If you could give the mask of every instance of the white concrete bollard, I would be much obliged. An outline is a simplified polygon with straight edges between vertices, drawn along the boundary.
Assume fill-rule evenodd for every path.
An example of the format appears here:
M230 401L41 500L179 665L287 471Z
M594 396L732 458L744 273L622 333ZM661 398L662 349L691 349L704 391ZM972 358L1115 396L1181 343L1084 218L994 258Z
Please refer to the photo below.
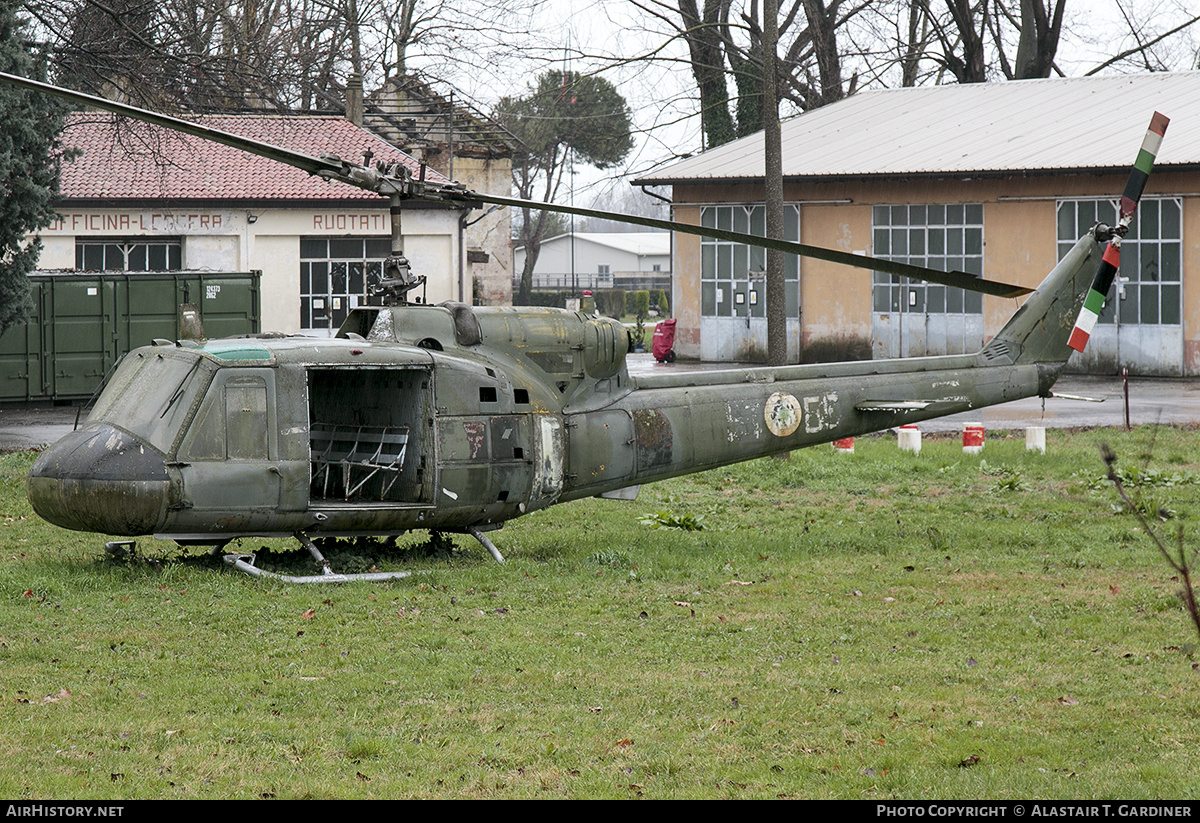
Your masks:
M899 427L898 432L898 438L899 448L903 451L910 451L915 454L919 454L921 447L921 433L917 424L907 424Z
M1035 451L1039 453L1044 454L1046 450L1045 431L1045 427L1027 427L1025 431L1026 450L1031 451Z

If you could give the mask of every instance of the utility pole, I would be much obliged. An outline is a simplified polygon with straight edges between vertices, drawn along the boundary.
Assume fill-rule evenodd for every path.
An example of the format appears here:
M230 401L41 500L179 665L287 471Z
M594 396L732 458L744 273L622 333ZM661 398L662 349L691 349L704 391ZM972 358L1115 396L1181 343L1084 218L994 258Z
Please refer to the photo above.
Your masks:
M763 10L762 116L764 139L765 224L767 237L783 239L782 153L777 88L778 0L765 0ZM767 249L766 254L766 303L768 363L773 366L786 365L788 361L787 342L787 315L784 252Z

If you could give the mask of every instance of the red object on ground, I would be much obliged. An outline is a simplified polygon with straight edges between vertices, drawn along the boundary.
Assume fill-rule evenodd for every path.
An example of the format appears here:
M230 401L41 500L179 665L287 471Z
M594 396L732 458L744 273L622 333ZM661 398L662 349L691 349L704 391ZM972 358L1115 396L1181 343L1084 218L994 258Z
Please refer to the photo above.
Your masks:
M985 440L985 427L979 423L964 424L962 439L964 452L976 454L982 450Z
M652 349L653 355L657 361L670 363L674 361L676 357L673 347L675 333L676 319L672 318L656 324L653 336Z

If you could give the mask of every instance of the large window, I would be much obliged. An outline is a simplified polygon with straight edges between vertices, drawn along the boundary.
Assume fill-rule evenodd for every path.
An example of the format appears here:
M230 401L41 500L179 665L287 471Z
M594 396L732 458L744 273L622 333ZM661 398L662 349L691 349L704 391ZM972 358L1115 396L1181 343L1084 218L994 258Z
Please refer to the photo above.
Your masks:
M90 238L76 239L76 270L85 271L148 272L175 271L181 270L181 238Z
M1181 227L1182 199L1175 197L1144 197L1121 247L1121 260L1118 277L1108 295L1098 322L1111 324L1118 315L1122 324L1177 325L1181 324L1181 264L1182 250ZM1118 200L1064 200L1057 203L1058 258L1062 258L1075 242L1098 221L1113 227L1117 221Z
M300 324L303 329L337 329L351 309L363 304L371 288L381 282L382 262L390 253L390 239L385 237L330 238L326 237L302 237L300 241Z
M721 317L765 317L766 304L765 249L706 237L701 241L702 315ZM765 210L763 205L723 205L702 208L700 225L765 237ZM785 273L787 317L799 317L798 258L788 253L785 257ZM799 206L784 206L784 240L796 242L799 238Z
M983 209L981 204L955 204L951 205L917 205L873 206L873 256L944 271L956 270L979 276L983 275ZM873 274L873 310L877 313L902 312L934 314L982 314L982 296L978 293L879 272Z

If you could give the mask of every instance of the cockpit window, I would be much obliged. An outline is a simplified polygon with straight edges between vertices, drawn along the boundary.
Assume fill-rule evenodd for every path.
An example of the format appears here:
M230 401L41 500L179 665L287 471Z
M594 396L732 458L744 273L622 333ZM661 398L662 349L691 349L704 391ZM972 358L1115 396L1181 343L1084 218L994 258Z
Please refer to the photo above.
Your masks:
M273 414L267 401L273 374L265 369L223 369L214 380L179 451L180 460L266 460L271 454L270 430Z
M131 353L122 360L108 385L101 394L88 418L88 422L104 422L139 436L164 453L170 450L199 393L207 384L211 370L198 355L170 350L143 349Z

